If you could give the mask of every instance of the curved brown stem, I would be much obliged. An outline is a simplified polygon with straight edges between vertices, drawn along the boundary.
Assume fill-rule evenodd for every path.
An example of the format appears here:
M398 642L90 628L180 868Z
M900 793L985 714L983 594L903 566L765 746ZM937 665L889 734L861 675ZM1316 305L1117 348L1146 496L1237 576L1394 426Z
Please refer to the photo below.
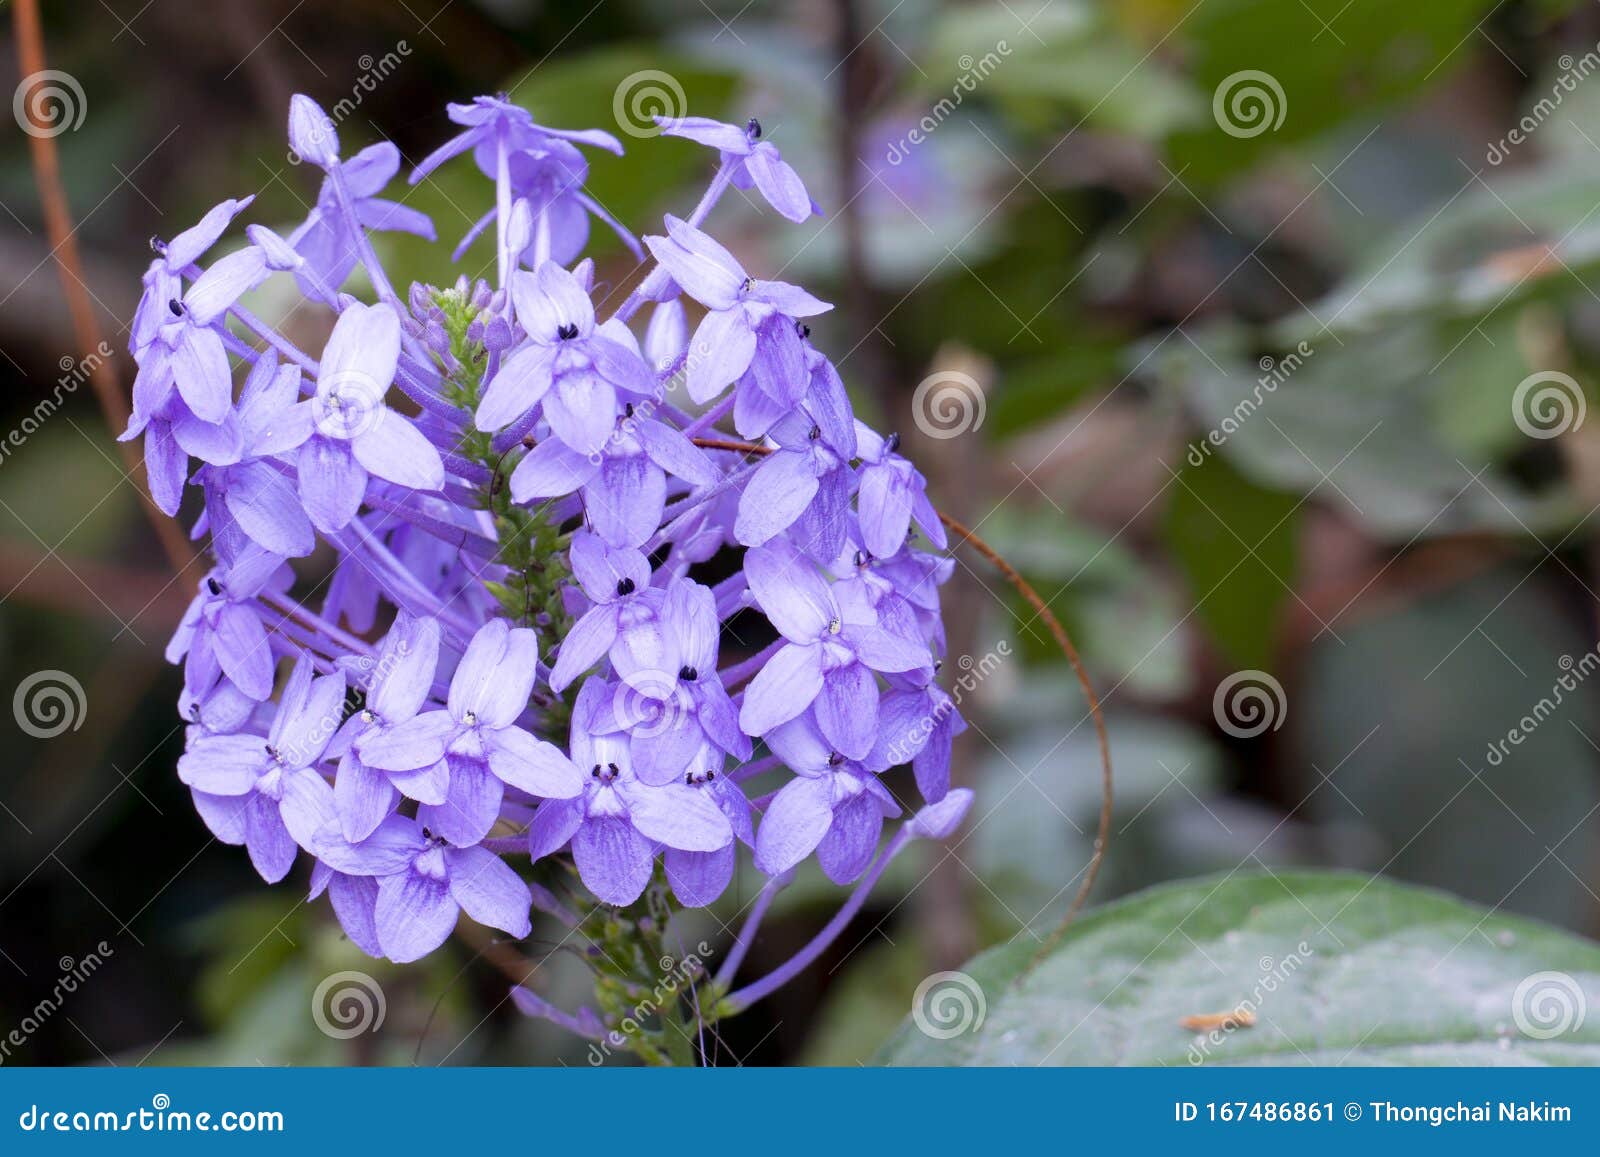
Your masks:
M1108 735L1099 698L1078 652L1063 624L1028 581L999 553L972 530L943 512L939 512L940 521L960 540L993 565L1043 620L1072 668L1084 694L1095 729L1101 760L1102 799L1093 851L1081 883L1063 918L1034 955L1024 975L1031 972L1055 946L1085 904L1100 871L1109 841L1113 810L1113 774ZM694 444L703 448L764 455L772 452L772 448L753 443L719 438L693 438Z
M75 230L62 180L54 135L41 131L28 131L29 148L48 237L69 307L73 329L81 350L99 352L104 338L86 284L76 243ZM173 568L180 573L196 556L179 527L154 505L144 484L144 460L132 443L118 442L118 448L130 476L134 477L141 504ZM19 65L24 79L47 69L38 0L16 0L13 7ZM90 377L99 405L114 433L126 427L130 411L113 368L107 358L92 359Z

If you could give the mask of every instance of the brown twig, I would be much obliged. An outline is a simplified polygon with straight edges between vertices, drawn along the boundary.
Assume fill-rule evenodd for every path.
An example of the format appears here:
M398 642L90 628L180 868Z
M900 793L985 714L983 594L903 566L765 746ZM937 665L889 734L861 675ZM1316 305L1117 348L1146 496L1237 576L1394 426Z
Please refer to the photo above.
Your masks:
M81 350L99 352L103 346L103 336L84 278L71 214L62 180L55 140L36 119L32 107L26 109L33 126L27 133L32 164L48 237L67 300L75 336ZM133 443L117 443L128 472L135 480L140 502L173 568L181 573L195 555L177 524L163 514L150 498L144 484L144 461ZM15 0L13 7L19 65L24 80L47 70L38 0ZM127 425L130 410L109 360L98 357L90 360L90 377L99 405L114 433Z
M972 530L943 512L939 512L940 520L958 539L971 547L998 570L1046 624L1070 665L1083 691L1095 729L1101 760L1102 799L1093 851L1081 883L1063 918L1035 954L1023 975L1030 973L1053 949L1086 902L1101 868L1109 841L1113 812L1113 776L1109 740L1100 701L1077 650L1064 626L1029 582L999 553ZM771 448L753 443L717 438L693 438L694 444L706 448L765 455L772 452Z

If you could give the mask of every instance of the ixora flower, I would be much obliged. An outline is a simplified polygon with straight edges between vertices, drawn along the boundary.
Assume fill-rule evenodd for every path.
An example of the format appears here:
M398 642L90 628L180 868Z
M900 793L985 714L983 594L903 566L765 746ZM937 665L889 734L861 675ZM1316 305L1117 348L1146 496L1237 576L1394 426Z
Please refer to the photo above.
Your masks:
M803 324L830 307L800 287L754 277L705 228L727 188L753 188L793 221L816 211L799 177L755 127L681 118L664 129L719 150L719 170L691 215L646 238L655 266L613 316L596 316L593 264L579 259L594 215L630 236L582 193L583 146L621 151L607 132L547 128L503 95L449 107L459 132L416 167L413 182L465 152L494 184L493 207L468 234L496 225L498 280L394 289L368 237L378 229L433 236L432 223L382 194L399 167L393 146L374 144L344 159L332 120L307 96L293 100L290 145L322 183L307 220L281 236L255 224L218 260L206 257L250 200L226 201L156 252L129 343L139 366L128 437L143 436L153 496L174 513L192 482L205 496L195 528L213 563L166 652L183 666L188 743L177 770L205 824L277 882L308 852L310 885L361 950L405 963L442 948L463 916L519 939L546 920L583 942L601 994L651 987L678 909L723 905L739 870L764 874L767 901L809 860L853 892L821 935L771 974L734 988L742 947L715 980L696 974L696 1017L728 1015L784 983L837 937L891 861L915 840L947 838L972 801L949 783L950 741L965 725L938 677L945 643L937 590L953 568L923 478L888 439L856 420L844 381ZM273 278L298 289L330 333L318 357L239 304ZM662 1059L689 1038L690 1005L669 1002L627 1039L644 1059ZM516 1007L590 1037L614 1031L619 1013L564 1009L521 989ZM378 300L364 303L340 291L360 265ZM683 375L697 412L685 412L666 391ZM654 308L642 335L632 320L646 302ZM689 337L686 302L705 312Z

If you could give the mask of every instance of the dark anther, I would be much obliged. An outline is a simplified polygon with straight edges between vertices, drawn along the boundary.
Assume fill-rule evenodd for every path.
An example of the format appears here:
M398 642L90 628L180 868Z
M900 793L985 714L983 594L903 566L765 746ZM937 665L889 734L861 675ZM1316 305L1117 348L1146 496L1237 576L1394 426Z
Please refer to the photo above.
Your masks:
M424 826L421 830L425 839L432 840L432 835L431 831L428 827Z
M742 292L749 293L753 291L756 283L754 277L747 277L741 287Z
M632 418L635 412L635 408L633 403L630 402L625 405L625 418Z
M828 766L837 766L844 762L844 758L839 752L831 752L828 758Z
M896 451L900 444L900 436L898 432L892 432L885 441L885 453L892 453Z
M696 668L689 665L681 666L678 676L679 680L686 682L695 682L698 678L698 672Z
M184 312L184 308L182 304L177 298L169 299L168 306L170 313L176 316L182 316Z
M220 583L213 577L208 577L206 581L208 590L212 596L217 597L222 595L223 589Z
M811 330L808 324L801 322L796 323L797 334L803 339L809 339L811 334Z
M820 426L814 424L810 429L808 433L808 439L814 441L818 440L820 438L821 434Z
M713 769L708 769L706 773L706 779L709 781L715 779L717 772Z
M149 239L149 246L152 252L159 255L164 255L166 249L166 245L158 236L152 235Z
M599 778L601 771L601 765L597 763L591 768L591 776L594 778Z
M277 749L270 743L264 743L264 749L269 758L276 762L280 760L280 755Z
M854 559L854 565L857 567L865 566L870 560L871 556L864 550L858 549L855 554Z
M760 121L753 117L747 121L747 133L752 140L759 139L762 135L762 127Z
M572 340L578 337L579 333L578 327L573 323L567 323L560 326L557 331L557 337L562 341Z
M614 762L610 762L606 766L612 777L614 777L620 774L618 766Z
M694 781L693 772L691 771L685 773L685 781L686 785L693 785Z
M636 588L636 582L630 577L619 580L616 588L618 596L626 596L632 594Z

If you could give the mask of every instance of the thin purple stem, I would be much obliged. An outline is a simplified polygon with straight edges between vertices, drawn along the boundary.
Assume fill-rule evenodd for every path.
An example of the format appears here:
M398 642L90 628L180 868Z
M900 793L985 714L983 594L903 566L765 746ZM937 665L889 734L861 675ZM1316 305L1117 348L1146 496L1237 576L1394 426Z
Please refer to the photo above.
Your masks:
M817 935L787 961L759 980L729 995L724 1002L731 1012L741 1011L775 991L811 964L841 934L864 904L871 891L891 861L915 838L908 828L902 827L890 840L859 882L847 901Z

